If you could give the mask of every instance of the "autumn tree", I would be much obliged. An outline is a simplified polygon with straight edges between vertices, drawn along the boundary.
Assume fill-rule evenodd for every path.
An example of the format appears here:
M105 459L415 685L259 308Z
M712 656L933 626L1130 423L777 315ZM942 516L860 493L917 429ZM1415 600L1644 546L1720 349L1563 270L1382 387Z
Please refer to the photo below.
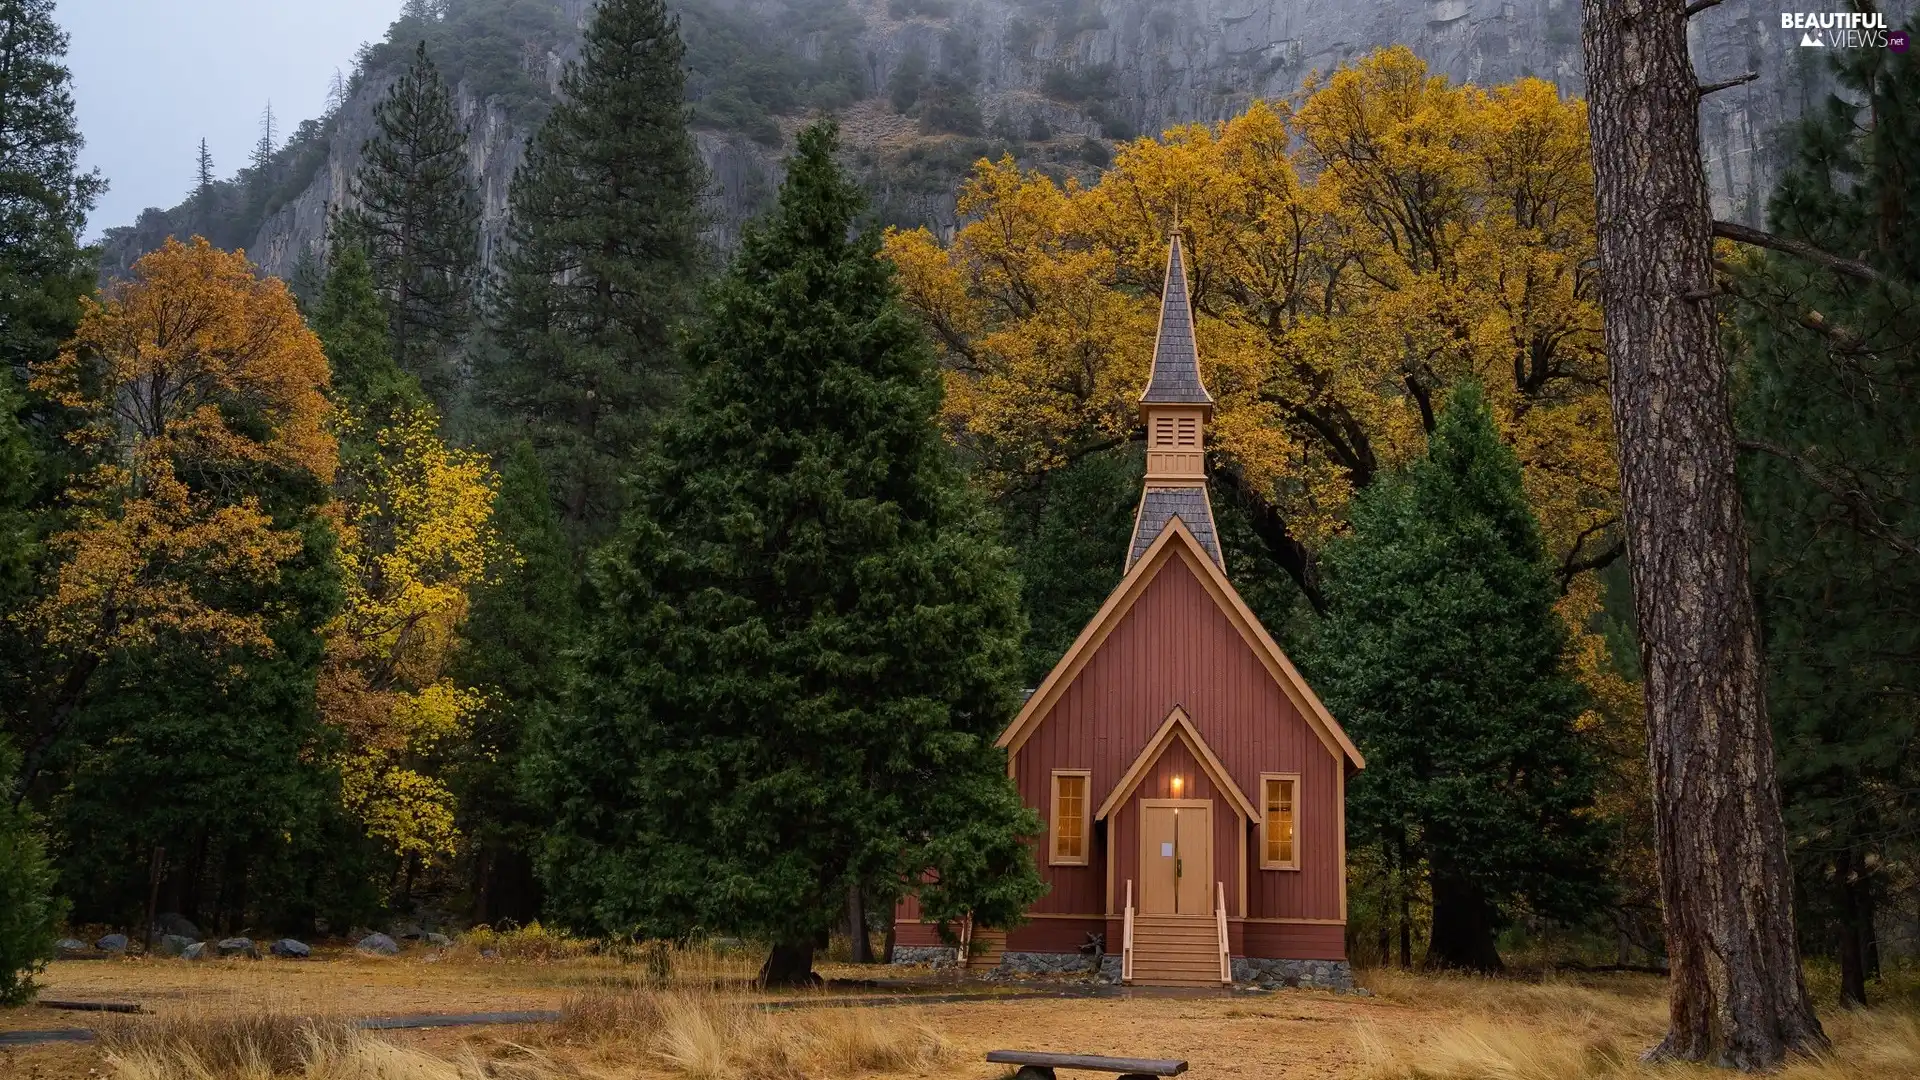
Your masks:
M750 934L774 944L761 978L779 984L810 978L816 939L838 924L853 890L887 903L916 887L931 918L954 919L969 909L984 926L1008 925L1041 893L1026 840L1040 824L1020 803L992 737L1012 718L1020 626L1016 584L984 508L950 458L937 422L942 387L932 350L901 305L874 232L856 227L865 200L835 162L836 127L824 120L803 132L774 212L750 229L689 351L699 379L639 471L634 510L594 571L594 606L574 700L542 734L535 770L551 823L542 865L552 908L574 926L672 937L700 928Z
M368 245L374 276L388 309L391 344L400 366L438 396L446 393L452 380L453 348L471 325L479 257L479 204L468 169L467 134L455 112L451 94L422 43L375 111L375 135L362 147L362 162L353 185L359 203L346 220Z
M1145 378L1163 237L1177 219L1187 239L1205 378L1218 395L1219 502L1245 504L1268 553L1316 608L1322 607L1316 551L1344 526L1348 501L1381 474L1421 454L1440 392L1464 376L1481 380L1498 424L1525 466L1525 484L1571 604L1590 610L1598 594L1585 572L1617 557L1619 536L1598 302L1591 270L1594 220L1583 108L1536 79L1490 89L1448 86L1405 49L1387 49L1310 86L1297 111L1261 103L1220 127L1188 126L1125 146L1095 185L1065 187L1007 161L981 164L959 193L963 225L944 249L925 230L893 234L886 251L901 267L904 294L944 345L949 372L948 417L960 427L963 447L1001 491L1136 437L1135 397Z
M576 545L605 536L618 519L621 500L618 477L654 410L667 402L677 377L672 338L677 321L688 311L703 264L700 200L706 177L686 125L684 51L676 19L661 0L605 0L594 7L580 55L562 74L559 100L532 140L510 194L511 227L492 304L502 348L481 389L490 404L532 437Z
M341 465L333 486L345 604L326 630L326 658L317 689L322 716L344 739L337 759L345 806L392 859L398 901L407 901L414 874L457 851L456 802L444 775L480 702L446 673L468 605L468 591L483 579L495 540L490 521L496 480L481 455L451 448L440 435L438 417L412 376L399 368L367 255L350 241L338 244L314 324L342 375L333 427L341 442Z
M1478 386L1469 380L1449 391L1426 457L1363 491L1354 501L1353 528L1326 551L1329 614L1314 636L1310 669L1317 688L1372 763L1349 787L1349 835L1387 854L1395 866L1426 868L1432 894L1432 932L1424 966L1488 971L1502 967L1495 939L1519 910L1571 924L1603 901L1604 824L1592 813L1598 763L1576 726L1587 706L1568 661L1567 629L1555 607L1557 590L1511 449L1501 443Z
M244 257L197 241L164 245L86 309L76 334L55 358L36 367L33 388L80 419L70 441L88 463L67 493L64 525L48 539L49 563L36 601L13 617L35 644L33 694L26 707L27 790L59 791L57 826L65 836L86 838L62 860L62 878L82 917L122 920L145 901L147 859L158 844L179 858L164 895L177 911L207 910L237 920L282 900L311 913L313 850L330 799L314 698L320 628L338 604L332 531L322 511L337 464L336 443L327 428L327 362L280 282L258 277Z

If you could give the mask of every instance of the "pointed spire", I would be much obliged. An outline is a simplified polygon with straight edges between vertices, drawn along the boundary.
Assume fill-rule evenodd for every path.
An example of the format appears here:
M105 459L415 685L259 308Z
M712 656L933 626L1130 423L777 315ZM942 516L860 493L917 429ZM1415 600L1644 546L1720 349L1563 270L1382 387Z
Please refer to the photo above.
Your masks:
M1180 233L1176 229L1171 236L1160 318L1150 381L1140 400L1142 404L1192 404L1212 406L1213 400L1203 384L1198 367L1192 315Z

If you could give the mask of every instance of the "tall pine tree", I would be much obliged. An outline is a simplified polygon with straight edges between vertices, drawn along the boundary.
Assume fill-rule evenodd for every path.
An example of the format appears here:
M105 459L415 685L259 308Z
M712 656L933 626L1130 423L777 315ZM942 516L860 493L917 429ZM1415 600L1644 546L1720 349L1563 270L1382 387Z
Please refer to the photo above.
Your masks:
M1348 820L1353 840L1378 848L1395 865L1427 869L1433 901L1428 967L1499 969L1496 935L1520 911L1567 919L1583 916L1601 899L1602 831L1592 815L1597 765L1575 728L1584 697L1564 658L1568 633L1554 605L1558 594L1513 453L1502 444L1478 385L1467 382L1451 392L1423 460L1357 497L1351 534L1329 546L1326 564L1328 612L1312 649L1315 685L1367 755L1371 765L1349 788Z
M68 39L53 18L54 0L0 0L0 360L11 369L17 386L26 384L28 364L49 359L78 323L80 298L91 292L95 270L91 254L80 247L79 237L89 210L105 185L96 173L81 173L76 163L83 141L76 124L69 71L63 63Z
M1876 913L1892 904L1909 911L1919 890L1898 871L1920 855L1920 760L1913 754L1920 698L1920 400L1920 334L1910 317L1920 288L1920 251L1912 241L1920 216L1920 65L1909 54L1864 48L1835 54L1843 96L1835 95L1796 131L1797 157L1769 204L1773 229L1826 250L1853 254L1879 271L1880 281L1858 281L1789 257L1766 256L1736 277L1742 330L1751 347L1738 416L1746 454L1742 466L1783 796L1803 902L1802 935L1813 948L1838 953L1843 1001L1865 1005L1868 979L1877 973Z
M689 355L701 375L641 469L626 527L595 568L596 605L573 705L545 733L534 773L551 813L543 867L553 913L575 927L666 936L703 928L773 941L766 982L807 979L816 942L837 924L852 889L885 903L932 871L921 899L936 918L971 911L983 925L1009 925L1042 890L1025 839L1040 826L1009 783L994 737L1015 711L1021 627L1017 585L991 519L949 456L937 419L943 386L931 349L901 303L874 231L854 229L864 199L835 163L836 127L824 121L804 131L773 214L749 231Z
M475 591L464 631L466 642L452 667L455 679L483 695L464 753L454 770L453 787L459 801L461 830L470 842L474 917L479 922L529 921L538 915L539 892L532 868L545 822L523 793L519 772L534 725L553 714L564 692L567 653L579 630L577 581L567 537L551 501L547 479L531 443L521 439L504 456L493 519L507 550L485 585Z
M376 135L366 143L354 188L360 205L348 220L365 236L376 281L388 307L392 348L400 365L443 402L453 377L455 346L471 325L478 263L479 204L468 169L467 135L454 110L451 95L422 42L375 112Z
M689 305L704 263L699 199L706 177L685 122L683 43L663 0L600 0L578 57L562 75L560 100L533 139L512 187L510 236L494 303L503 349L481 392L506 417L523 423L538 449L576 543L604 536L617 521L620 504L618 475L656 408L668 402L677 375L671 336Z

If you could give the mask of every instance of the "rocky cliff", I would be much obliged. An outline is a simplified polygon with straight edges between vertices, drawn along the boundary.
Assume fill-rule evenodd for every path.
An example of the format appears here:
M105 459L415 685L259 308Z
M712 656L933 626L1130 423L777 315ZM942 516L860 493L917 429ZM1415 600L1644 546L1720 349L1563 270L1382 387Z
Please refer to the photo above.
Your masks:
M853 155L890 222L952 226L952 186L979 154L1011 151L1034 165L1084 173L1100 165L1111 142L1181 122L1227 119L1256 99L1287 97L1312 71L1330 69L1384 44L1405 43L1454 81L1499 82L1530 75L1551 80L1570 96L1583 93L1578 0L849 0L827 28L795 35L784 11L802 0L684 0L688 5L719 5L738 26L764 27L763 48L788 51L807 61L851 53L860 85L838 103ZM1714 94L1704 105L1704 142L1718 213L1756 222L1777 165L1776 135L1813 97L1822 78L1816 55L1779 26L1783 2L1729 0L1694 19L1693 54L1703 82L1756 72L1758 80ZM385 78L368 77L330 118L275 204L260 214L247 249L268 272L290 277L323 240L329 209L344 204ZM754 133L703 122L697 139L713 175L715 232L724 243L776 188L781 147L804 121L805 108L790 108ZM539 110L480 96L462 84L458 102L471 130L472 167L484 201L487 248L496 250L504 230L508 185ZM185 208L150 214L110 236L106 271L118 272L167 234L195 229ZM524 61L550 89L571 47L563 39ZM561 17L575 28L586 15L584 0L560 0ZM948 95L935 114L934 93Z

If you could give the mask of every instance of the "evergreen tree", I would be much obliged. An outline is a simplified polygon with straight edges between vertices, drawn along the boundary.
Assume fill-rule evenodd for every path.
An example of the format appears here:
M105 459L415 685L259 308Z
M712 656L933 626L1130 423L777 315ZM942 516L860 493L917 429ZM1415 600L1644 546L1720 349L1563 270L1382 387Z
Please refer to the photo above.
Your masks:
M1836 52L1838 79L1847 96L1834 96L1795 132L1796 159L1769 203L1773 229L1828 250L1856 255L1884 275L1876 284L1844 278L1795 259L1771 256L1737 280L1742 331L1750 346L1739 413L1741 434L1750 450L1742 466L1769 677L1768 693L1787 819L1802 897L1803 935L1811 947L1838 953L1843 1001L1865 1005L1868 979L1878 973L1875 914L1891 904L1908 911L1919 890L1898 871L1920 853L1920 765L1912 752L1920 684L1920 503L1920 341L1910 316L1920 285L1920 252L1912 242L1920 212L1920 62L1885 49Z
M983 926L1008 926L1042 890L1024 839L1040 827L1005 776L1005 756L991 742L1014 713L1021 628L1010 556L944 444L937 418L943 386L931 349L902 305L874 231L853 229L864 200L834 162L838 131L829 120L804 131L772 216L751 228L688 352L699 374L688 402L662 430L636 481L634 511L594 571L595 605L572 706L544 732L534 776L552 822L541 865L553 912L571 926L670 937L701 927L773 941L763 979L783 983L808 978L815 944L838 922L852 891L885 904L914 882L932 916L950 919L969 909Z
M363 146L363 161L354 184L360 206L350 219L367 238L375 279L388 306L392 347L401 366L442 398L452 378L452 350L471 324L473 292L478 263L479 205L468 170L466 133L455 113L450 93L421 41L411 61L375 111L376 135Z
M78 323L80 298L92 290L95 267L78 242L86 216L105 184L96 173L79 173L76 161L83 142L76 123L68 71L63 62L68 38L53 19L54 0L0 0L0 362L11 369L17 385L25 385L28 364L50 358Z
M526 424L561 500L565 521L576 543L605 535L620 513L619 474L655 409L668 401L676 370L671 340L676 322L687 309L704 261L699 201L705 178L685 119L683 53L677 20L660 0L601 0L576 60L561 77L562 97L533 139L512 187L510 236L495 304L504 362L485 381L481 391L499 411Z
M211 195L217 179L212 158L207 140L203 137L200 141L196 161L195 183L191 198L202 209Z
M311 320L332 369L332 387L337 397L356 403L378 427L427 402L417 379L400 368L395 359L387 313L378 293L371 263L361 235L352 229L336 229L329 253L330 266Z
M250 156L250 164L255 173L256 182L263 183L277 145L277 120L270 99L264 108L259 121L260 134Z
M1497 970L1496 935L1519 910L1566 919L1586 914L1600 899L1602 830L1592 815L1597 764L1575 729L1584 696L1564 660L1568 631L1554 608L1557 593L1512 451L1501 443L1477 384L1463 384L1451 392L1424 460L1359 495L1351 534L1329 546L1325 567L1329 610L1312 649L1315 685L1368 757L1369 767L1349 788L1347 821L1355 842L1376 846L1397 866L1426 866L1434 902L1427 966Z
M471 843L475 920L493 923L507 917L523 923L537 917L539 896L532 863L545 823L523 792L517 771L529 746L528 733L541 718L553 715L566 682L563 659L578 631L579 615L571 553L540 462L530 442L522 439L507 453L501 467L501 484L493 519L509 555L476 593L463 631L467 641L452 667L456 680L483 693L485 702L474 719L465 754L456 767L452 783L460 805L461 830Z
M0 731L0 1006L19 1005L30 997L34 989L32 978L54 954L55 931L65 907L50 896L55 879L42 842L26 809L18 804L13 788L20 761L4 731Z

